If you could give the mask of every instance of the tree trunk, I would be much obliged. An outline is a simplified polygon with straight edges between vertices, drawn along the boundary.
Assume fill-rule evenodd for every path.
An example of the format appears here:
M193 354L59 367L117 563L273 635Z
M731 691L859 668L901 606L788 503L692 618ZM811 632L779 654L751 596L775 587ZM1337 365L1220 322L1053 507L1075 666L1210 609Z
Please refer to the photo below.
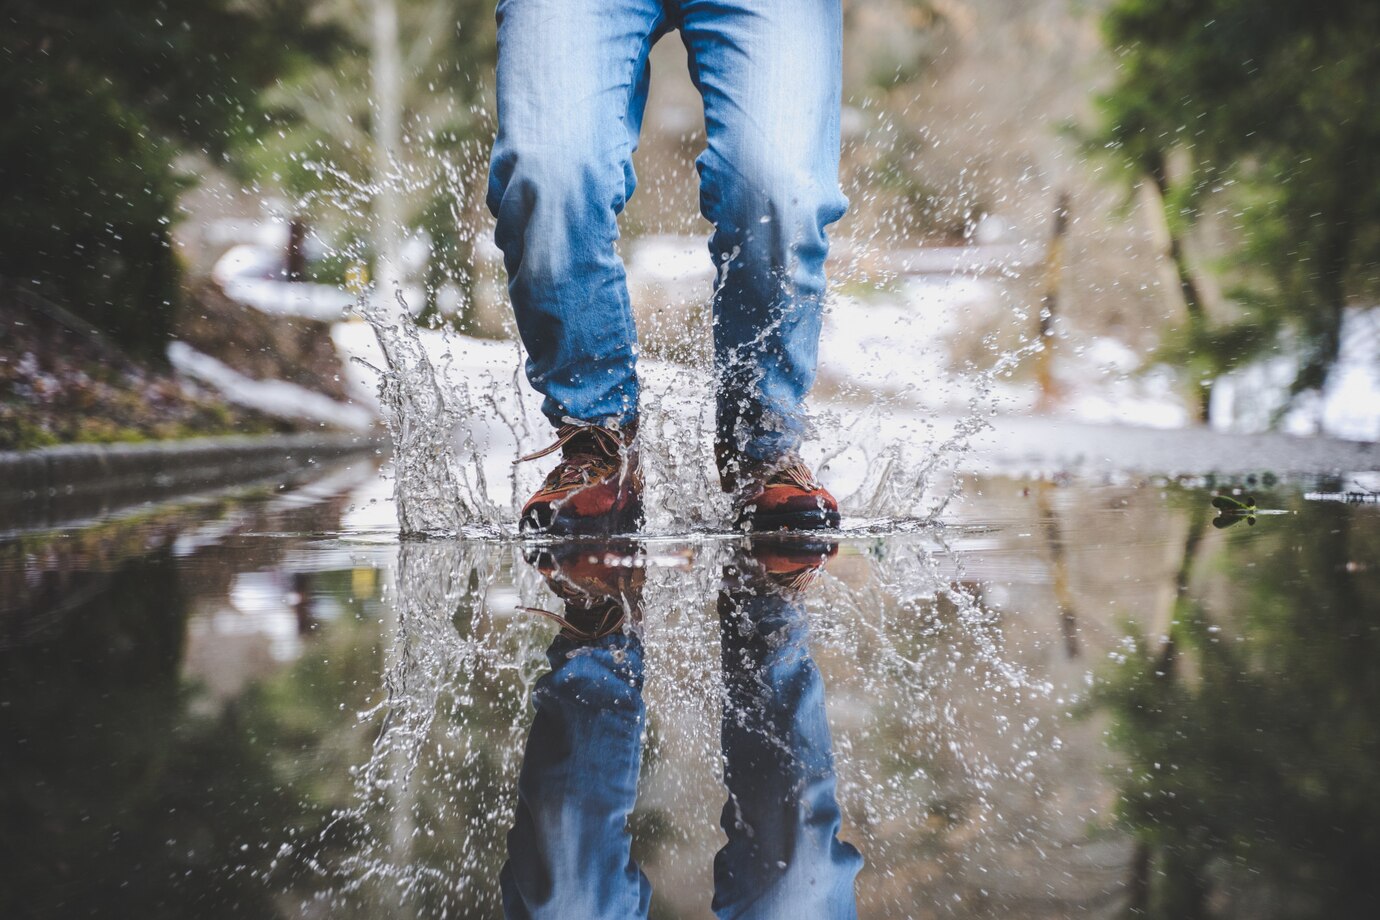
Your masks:
M1312 349L1292 388L1295 394L1311 389L1322 390L1339 355L1341 342L1341 330L1346 302L1346 277L1350 262L1353 239L1353 214L1350 205L1337 202L1324 215L1323 224L1326 228L1317 248L1317 272L1312 286L1316 299L1314 315L1304 320L1305 328L1311 333Z
M1052 365L1054 343L1053 330L1063 269L1065 240L1069 219L1069 193L1061 191L1056 200L1052 233L1047 254L1042 287L1043 291L1038 320L1038 336L1041 348L1036 354L1036 376L1039 392L1037 407L1038 411L1049 411L1057 402L1059 397L1058 388L1053 376Z
M289 223L289 229L286 256L285 260L288 280L292 282L300 282L306 279L306 264L305 243L307 232L307 224L304 217L297 215L292 217Z
M372 0L373 24L371 51L371 71L374 97L372 234L375 252L375 295L378 305L390 312L396 310L400 321L405 315L396 302L401 283L399 260L401 231L401 215L398 203L402 190L392 186L401 139L402 81L397 10L394 0Z
M1151 232L1162 255L1172 269L1180 304L1185 312L1191 330L1196 333L1206 330L1208 318L1205 299L1187 258L1183 239L1176 231L1166 212L1170 189L1167 168L1163 155L1158 155L1148 171L1149 183L1142 183L1143 194L1147 199L1147 215L1151 224ZM1192 381L1195 389L1195 408L1196 420L1205 424L1210 421L1211 380Z

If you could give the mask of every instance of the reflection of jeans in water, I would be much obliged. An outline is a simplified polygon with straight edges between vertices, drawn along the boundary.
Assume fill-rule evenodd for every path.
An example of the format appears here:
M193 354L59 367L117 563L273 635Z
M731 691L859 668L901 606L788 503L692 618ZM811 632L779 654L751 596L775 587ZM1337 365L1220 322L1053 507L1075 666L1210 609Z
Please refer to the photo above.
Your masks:
M636 335L622 263L615 250L618 216L635 188L632 153L637 145L650 78L648 53L657 39L678 28L688 51L690 72L704 102L708 146L698 158L701 211L714 227L709 251L720 280L713 303L721 437L735 436L748 456L769 459L798 446L802 433L801 404L815 377L827 243L824 228L842 215L847 204L837 183L841 76L841 3L834 0L502 0L498 4L497 135L490 165L488 206L497 219L495 240L503 252L518 329L528 352L527 373L549 419L628 420L637 412Z
M862 862L857 850L835 838L840 825L821 678L808 653L803 612L777 597L763 596L723 601L723 656L726 693L722 738L729 798L721 821L729 840L715 858L713 910L722 918L854 918L853 879ZM536 711L519 780L519 800L501 880L507 917L618 918L647 916L650 884L632 861L626 820L634 805L645 712L641 698L642 650L637 638L618 634L584 646L559 637L548 652L553 671L539 680L532 696Z
M631 858L626 821L635 804L645 712L641 691L643 670L641 642L620 632L584 646L559 636L547 652L552 671L539 680L531 693L535 713L521 767L514 825L508 837L509 860L502 869L501 883L505 916L512 918L602 918L646 917L650 900L651 886Z
M725 779L730 794L720 821L729 840L716 856L714 910L719 917L782 918L786 920L856 917L853 880L863 860L855 848L836 839L841 819L836 800L830 733L825 711L823 682L808 650L807 621L803 610L772 594L724 593L720 597L722 663L726 694L721 730Z

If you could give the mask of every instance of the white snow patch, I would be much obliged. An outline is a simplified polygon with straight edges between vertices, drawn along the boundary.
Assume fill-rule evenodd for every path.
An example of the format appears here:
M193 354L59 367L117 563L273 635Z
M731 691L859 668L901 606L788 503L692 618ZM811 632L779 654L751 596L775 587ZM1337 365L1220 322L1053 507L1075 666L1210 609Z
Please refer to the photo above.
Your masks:
M282 418L311 420L349 430L364 431L373 428L375 414L363 406L340 403L322 394L286 381L252 379L214 358L200 352L183 342L175 341L169 344L167 352L170 361L176 370L216 390L230 402Z
M1346 439L1366 441L1380 440L1380 308L1351 308L1344 313L1338 358L1323 389L1298 395L1290 405L1289 389L1299 368L1299 355L1286 343L1278 354L1251 363L1217 379L1214 383L1211 408L1214 429L1254 433L1276 428L1286 433L1304 436L1326 434Z
M281 252L261 246L244 244L232 247L218 260L211 273L212 278L231 299L273 316L293 316L326 321L337 321L356 304L356 297L347 290L334 285L287 281ZM415 284L403 285L403 298L415 315L426 302L423 289ZM415 249L419 242L413 239L404 247L408 250ZM407 264L417 259L414 252Z
M972 380L948 371L949 353L947 339L974 310L991 308L999 295L996 285L984 279L956 277L911 278L903 282L897 302L867 302L844 296L837 297L825 315L820 345L819 375L847 390L890 396L900 396L913 405L937 409L957 409L966 405L975 392Z
M680 235L660 234L642 237L630 246L627 268L629 277L638 283L652 282L665 284L695 281L712 282L715 274L704 238Z

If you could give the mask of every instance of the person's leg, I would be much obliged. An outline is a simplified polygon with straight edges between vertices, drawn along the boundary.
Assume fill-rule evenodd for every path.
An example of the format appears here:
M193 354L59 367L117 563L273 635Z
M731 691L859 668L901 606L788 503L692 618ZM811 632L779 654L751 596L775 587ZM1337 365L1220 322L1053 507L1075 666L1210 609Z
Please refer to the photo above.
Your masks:
M742 578L749 567L740 564L738 571L727 573L720 601L723 678L726 690L721 731L725 780L729 794L720 822L729 840L715 857L713 910L719 918L778 918L782 920L856 918L853 883L863 859L855 848L837 839L841 818L836 800L832 751L821 677L809 653L806 612L782 592Z
M505 916L514 920L529 918L632 918L648 916L651 886L631 857L627 819L635 804L645 710L642 698L643 662L641 644L634 635L618 632L590 642L577 642L560 635L547 652L552 670L538 681L531 695L536 714L529 733L520 775L514 825L508 836L509 857L500 875Z
M721 448L753 461L773 462L798 450L804 433L803 401L814 381L825 284L826 226L842 216L847 204L838 184L842 25L840 0L682 0L683 30L693 77L704 99L708 145L696 162L701 178L701 208L715 229L709 246L718 275L714 304L714 344L720 383L718 431Z
M555 426L566 417L603 424L631 422L637 410L636 336L622 264L616 253L617 217L635 186L631 155L637 142L648 81L647 52L666 25L660 0L500 0L498 5L497 136L492 154L487 203L497 220L495 241L503 252L518 329L528 353L527 373L532 386L546 397L542 409Z

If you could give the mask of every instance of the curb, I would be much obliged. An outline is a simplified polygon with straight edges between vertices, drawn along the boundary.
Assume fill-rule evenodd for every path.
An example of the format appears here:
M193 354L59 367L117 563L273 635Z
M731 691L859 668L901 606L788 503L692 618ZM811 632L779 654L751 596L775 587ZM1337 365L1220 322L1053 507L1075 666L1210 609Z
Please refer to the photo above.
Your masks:
M216 437L167 442L68 445L23 452L0 452L0 525L63 519L80 510L105 510L138 501L235 484L301 470L312 465L379 448L382 442L366 434L297 434L289 435Z

